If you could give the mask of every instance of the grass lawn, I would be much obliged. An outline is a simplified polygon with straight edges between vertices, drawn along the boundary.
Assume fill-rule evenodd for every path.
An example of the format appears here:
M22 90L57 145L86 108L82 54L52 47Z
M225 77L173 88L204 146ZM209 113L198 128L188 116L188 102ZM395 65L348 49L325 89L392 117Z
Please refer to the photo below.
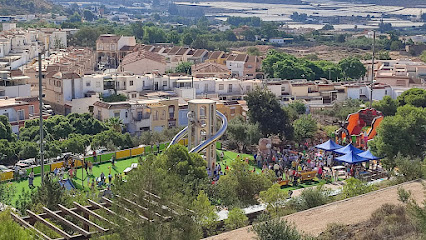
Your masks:
M115 174L119 174L123 173L124 169L131 166L132 163L138 163L138 157L130 158L125 160L121 160L115 162L115 167L111 168L111 173L113 178ZM90 189L87 185L87 176L85 170L83 170L83 187L81 186L82 182L82 168L76 170L76 173L73 179L76 188L81 189ZM93 176L97 178L103 172L106 177L106 182L108 182L108 175L112 164L110 162L106 162L101 164L93 166ZM20 193L25 189L29 189L28 184L28 180L24 180L17 182L10 182L15 188L15 193L14 197L12 201L13 205L14 205ZM40 186L41 182L41 176L36 176L34 179L34 186ZM66 173L65 178L69 177Z

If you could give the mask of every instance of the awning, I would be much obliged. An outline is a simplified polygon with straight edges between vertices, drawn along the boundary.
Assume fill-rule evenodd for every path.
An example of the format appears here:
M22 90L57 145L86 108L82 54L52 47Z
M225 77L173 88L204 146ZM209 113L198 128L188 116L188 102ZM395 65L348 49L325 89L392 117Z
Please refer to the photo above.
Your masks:
M336 150L333 150L333 152L341 154L349 154L347 153L353 152L354 154L358 154L363 152L362 150L358 149L351 144L350 144L346 145L346 146Z
M334 159L341 162L345 162L351 164L355 164L371 160L366 158L361 157L353 152L351 150L350 152L342 156L337 157Z
M360 157L365 158L371 160L377 160L381 158L379 157L377 157L373 155L369 149L368 150L358 154L356 154Z
M321 149L326 151L330 151L342 148L343 146L340 145L336 143L330 139L330 140L327 141L321 144L315 146L315 148Z

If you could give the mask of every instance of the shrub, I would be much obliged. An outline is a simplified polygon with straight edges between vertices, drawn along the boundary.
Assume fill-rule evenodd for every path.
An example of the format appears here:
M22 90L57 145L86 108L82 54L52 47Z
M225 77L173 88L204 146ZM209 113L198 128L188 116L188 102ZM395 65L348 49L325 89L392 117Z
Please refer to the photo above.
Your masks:
M227 230L231 230L243 227L247 225L248 225L248 218L245 214L243 210L239 208L233 208L233 209L229 211L228 218L224 220L225 224L225 227Z
M259 223L253 225L253 229L257 235L259 240L302 240L302 235L297 231L295 227L289 224L285 220L275 219L272 219Z
M397 191L398 195L398 200L404 203L407 203L411 196L411 191L408 190L408 191L402 188L403 187L398 187Z
M303 190L300 196L293 198L288 202L288 206L297 210L300 211L304 210L323 205L327 203L329 199L329 190L324 188L322 185L314 188L310 188Z
M354 178L350 178L346 180L346 184L343 186L343 190L342 192L345 198L346 197L347 198L352 197L370 192L371 191L375 190L375 186L373 185L369 185L366 183L361 181L361 180Z

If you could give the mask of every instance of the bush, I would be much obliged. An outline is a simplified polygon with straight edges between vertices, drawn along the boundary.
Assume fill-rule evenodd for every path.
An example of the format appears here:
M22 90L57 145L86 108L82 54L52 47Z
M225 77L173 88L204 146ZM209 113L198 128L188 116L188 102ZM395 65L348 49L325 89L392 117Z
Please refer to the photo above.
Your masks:
M229 211L227 220L226 218L225 221L225 227L227 230L231 230L243 227L247 225L248 225L248 218L245 214L243 210L239 208L233 208L233 209Z
M34 235L30 232L32 231L23 228L11 218L10 211L8 208L6 211L0 212L0 239L23 239L27 240L36 239Z
M397 191L398 195L398 200L404 203L407 203L411 196L411 191L408 190L408 191L401 187L398 187Z
M418 158L409 157L405 157L400 154L399 153L396 157L395 161L397 168L398 176L403 178L405 181L409 181L421 178L423 174L422 169L422 163L420 159Z
M329 190L324 188L322 185L314 188L310 188L303 190L300 196L293 198L288 202L288 206L297 210L300 211L308 209L326 204L329 200Z
M302 240L302 235L297 231L295 227L289 224L285 220L275 219L272 219L259 223L253 225L253 230L257 235L259 240Z
M369 185L366 183L361 181L361 180L354 178L350 178L346 180L346 184L343 186L343 190L342 192L345 198L353 197L356 196L370 192L376 189L374 185Z

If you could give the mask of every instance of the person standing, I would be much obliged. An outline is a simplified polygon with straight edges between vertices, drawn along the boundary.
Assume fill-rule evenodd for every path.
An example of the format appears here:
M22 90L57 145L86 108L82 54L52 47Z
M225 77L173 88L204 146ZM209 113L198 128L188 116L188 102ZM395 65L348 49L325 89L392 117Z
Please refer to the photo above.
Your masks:
M96 151L93 151L93 155L92 153L94 162L98 161L97 160L97 156Z
M34 177L34 170L32 169L31 173L29 175L29 187L32 188L34 187L33 183Z

